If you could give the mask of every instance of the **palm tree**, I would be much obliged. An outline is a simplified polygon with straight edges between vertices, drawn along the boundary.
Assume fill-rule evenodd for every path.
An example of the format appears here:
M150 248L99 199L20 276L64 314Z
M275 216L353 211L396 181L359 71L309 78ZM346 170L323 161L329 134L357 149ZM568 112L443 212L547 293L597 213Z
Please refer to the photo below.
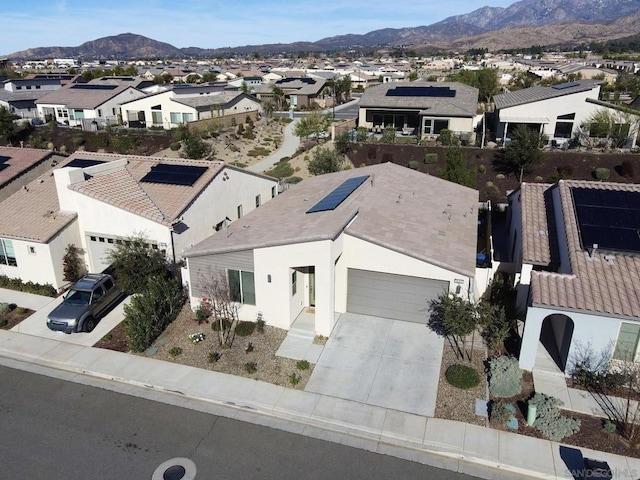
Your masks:
M276 106L276 110L280 111L284 109L285 98L285 94L283 90L278 86L274 84L271 88L272 93Z

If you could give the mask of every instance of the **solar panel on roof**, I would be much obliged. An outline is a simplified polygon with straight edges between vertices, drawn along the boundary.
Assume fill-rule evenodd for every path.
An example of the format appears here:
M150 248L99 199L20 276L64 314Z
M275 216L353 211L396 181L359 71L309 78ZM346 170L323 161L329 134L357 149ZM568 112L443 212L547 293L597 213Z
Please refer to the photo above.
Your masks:
M338 206L363 183L369 178L369 174L364 176L354 177L346 180L309 209L306 213L310 213L333 210Z
M73 89L94 90L113 90L119 87L116 85L93 84L74 84L69 88Z
M553 89L558 90L563 90L569 88L576 87L574 86L578 86L581 84L578 82L569 82L565 83L552 86Z
M156 183L187 186L191 186L204 174L208 167L200 166L169 164L159 163L151 168L151 170L139 181L147 183Z
M452 98L456 96L456 91L448 87L418 86L397 86L386 91L386 96L407 97L439 97Z
M582 249L588 249L597 244L598 249L626 253L640 253L640 192L630 191L581 188L571 188L580 235Z
M84 168L106 163L106 161L92 159L88 159L76 158L64 166L71 167Z
M11 159L11 157L10 156L0 155L0 163L4 163Z

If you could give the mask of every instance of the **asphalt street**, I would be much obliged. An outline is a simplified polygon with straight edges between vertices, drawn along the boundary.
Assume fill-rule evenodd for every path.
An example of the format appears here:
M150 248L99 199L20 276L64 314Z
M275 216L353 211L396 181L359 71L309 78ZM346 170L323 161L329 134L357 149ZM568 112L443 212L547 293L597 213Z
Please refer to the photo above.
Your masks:
M408 461L214 415L134 397L106 390L0 366L0 435L3 460L0 465L0 480L9 479L151 479L154 472L164 462L181 456L194 461L197 471L195 478L202 479L390 479L468 479L472 477Z

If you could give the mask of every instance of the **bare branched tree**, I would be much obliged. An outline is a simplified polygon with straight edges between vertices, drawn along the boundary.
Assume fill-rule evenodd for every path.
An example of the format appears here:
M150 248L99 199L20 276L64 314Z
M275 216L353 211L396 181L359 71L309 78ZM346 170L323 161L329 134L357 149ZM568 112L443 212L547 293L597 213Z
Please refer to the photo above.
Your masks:
M233 301L229 284L227 277L224 271L216 270L210 272L201 278L201 284L203 289L206 293L211 305L211 318L212 326L217 332L220 346L227 347L231 347L235 336L235 331L238 321L238 316L239 304Z

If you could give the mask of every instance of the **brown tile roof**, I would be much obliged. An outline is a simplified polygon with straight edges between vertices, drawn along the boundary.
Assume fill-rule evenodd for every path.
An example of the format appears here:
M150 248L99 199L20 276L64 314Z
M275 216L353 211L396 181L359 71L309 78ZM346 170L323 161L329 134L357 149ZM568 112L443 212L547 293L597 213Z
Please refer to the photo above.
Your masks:
M70 189L162 224L169 225L178 218L200 193L225 166L224 162L215 161L177 159L82 152L76 152L69 159L79 158L109 161L127 159L126 166L94 174L83 182L71 185ZM206 167L209 169L191 186L139 182L157 163L179 164Z
M52 156L52 152L48 150L27 148L4 147L0 147L0 157L3 161L0 164L0 188L24 173L28 170L46 160ZM1 157L9 157L5 159Z
M545 199L545 193L551 186L550 184L534 183L523 183L519 191L521 196L522 220L522 238L523 262L544 265L549 265L551 261L551 254L549 238L549 231L547 219L547 211Z
M560 245L560 249L568 251L570 272L566 273L532 272L531 289L533 305L572 310L578 310L610 316L640 318L640 257L636 255L624 255L598 251L591 255L581 247L579 232L570 188L588 188L610 190L619 190L640 192L640 185L599 182L561 180L553 189L557 189L561 204L566 244Z
M187 257L323 240L333 240L343 232L353 236L467 276L475 275L478 191L468 188L391 163L386 163L310 178L301 182L229 226L228 231L224 230L213 235L185 253ZM370 179L361 185L334 210L306 214L309 209L348 178L370 174Z
M36 100L36 104L44 104L63 105L68 108L81 108L94 109L116 96L132 87L129 85L113 85L114 89L103 89L91 88L98 86L86 84L74 84L66 85L56 90L50 91Z
M86 176L85 181L68 186L73 190L106 203L165 225L169 225L178 218L222 169L238 170L251 175L263 176L228 166L222 162L214 161L173 159L86 152L77 152L55 167L62 168L74 159L90 159L108 161L127 159L127 165ZM51 172L35 180L0 204L0 236L4 237L30 240L45 243L67 226L76 216L75 212L60 211L55 182ZM160 162L164 163L207 166L208 170L191 186L144 183L138 181L153 167Z

